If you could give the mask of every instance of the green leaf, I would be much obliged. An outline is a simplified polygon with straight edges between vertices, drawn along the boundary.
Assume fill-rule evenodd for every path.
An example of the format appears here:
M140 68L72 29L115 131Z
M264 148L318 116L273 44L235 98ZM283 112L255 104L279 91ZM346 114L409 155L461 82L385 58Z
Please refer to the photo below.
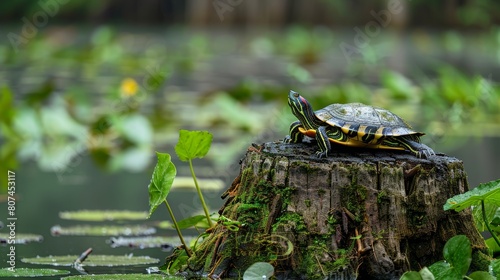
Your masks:
M122 235L126 236L149 235L156 233L156 228L144 225L98 225L94 226L88 225L78 225L63 227L56 225L50 229L53 236L64 236L68 235L77 236L113 236Z
M148 213L143 211L116 210L80 210L76 211L68 211L59 213L59 217L62 219L74 220L85 221L102 221L125 220L144 220L148 218Z
M174 179L176 175L176 170L175 166L171 161L171 156L167 153L157 153L158 161L154 169L151 181L148 187L149 193L149 203L150 205L149 218L159 205L165 201L171 188Z
M477 271L472 273L468 276L470 279L477 280L496 280L496 277L495 277L491 275L487 272L483 271Z
M490 266L490 267L492 271L494 276L500 276L500 259L495 259L491 261Z
M486 183L481 184L475 188L465 193L457 195L453 197L448 199L444 206L444 210L448 210L452 209L458 212L464 209L474 205L479 205L482 200L486 203L500 205L500 178L499 180L493 181Z
M7 269L9 268L4 268L0 269L0 276L1 278L6 277L12 278L13 277L37 277L48 276L65 275L70 274L70 271L64 270L49 269L43 268L44 269L38 268L17 268L16 267L14 271Z
M491 225L496 226L500 226L500 208L497 208L493 217L491 220Z
M158 263L161 260L147 256L117 255L91 255L82 263L82 266L90 266L88 267L103 266L109 267L118 266L123 266L142 265ZM79 256L77 255L67 255L65 256L49 256L41 257L39 256L31 258L22 258L21 261L25 263L35 264L42 265L65 266L72 266L75 261Z
M199 226L200 223L202 223L201 226L204 227L208 228L208 224L206 222L206 216L204 215L197 215L195 216L189 217L180 221L177 223L180 229L184 229L192 227Z
M160 280L164 279L167 280L184 280L184 277L167 275L157 274L141 274L136 273L132 274L100 274L78 275L61 278L63 280L76 280L81 279L86 280L84 279L93 280L139 280L143 279Z
M420 276L421 274L422 280L435 280L435 278L431 271L426 267L425 267L419 271Z
M414 271L407 271L409 272L405 272L401 277L400 280L423 280L422 276L418 272Z
M178 143L175 147L175 151L181 161L188 161L197 158L203 158L207 153L209 151L213 136L209 132L205 131L196 131L180 130L180 134Z
M453 268L462 276L466 274L469 268L472 259L471 257L472 251L469 239L464 235L458 235L449 239L445 245L443 250L443 254L445 259L450 265Z
M269 279L274 273L274 267L270 264L266 262L257 262L253 264L245 271L245 272L243 276L243 280L256 280Z
M486 231L487 229L483 219L482 208L481 206L473 206L472 208L472 212L475 224L475 225L480 232ZM494 216L496 215L497 209L499 209L499 207L493 204L487 203L485 203L485 207L486 219L488 221L492 221Z
M496 241L493 237L492 237L485 240L485 243L490 251L494 254L500 252L500 248Z
M450 264L444 261L440 261L433 264L428 268L430 272L434 275L435 279L439 280L442 279L442 280L449 279L461 279L464 277L459 272L450 266Z

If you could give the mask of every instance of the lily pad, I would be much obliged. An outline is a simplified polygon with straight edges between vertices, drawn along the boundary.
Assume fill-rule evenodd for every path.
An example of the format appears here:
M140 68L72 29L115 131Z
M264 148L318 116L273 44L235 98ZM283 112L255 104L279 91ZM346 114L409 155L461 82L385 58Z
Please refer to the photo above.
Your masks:
M7 278L16 277L33 277L50 276L65 275L70 274L70 271L64 270L49 269L29 268L17 268L13 270L15 271L10 270L7 268L3 268L1 269L0 270L0 277L9 277Z
M130 238L124 237L113 237L107 241L113 248L120 247L127 247L144 249L145 248L163 248L167 249L175 247L181 244L178 237L172 237L148 236L146 237L134 237Z
M89 255L87 259L80 265L85 266L103 266L107 267L118 266L141 265L157 263L159 262L159 259L148 257L150 256L139 256L125 255L121 256L111 255ZM26 263L42 265L65 266L72 266L74 262L79 256L77 255L68 255L66 256L50 256L42 257L38 256L33 258L24 258L20 260Z
M486 183L481 184L475 188L462 194L456 195L448 199L444 206L443 205L444 210L448 210L452 209L458 212L464 209L474 205L479 205L483 201L486 203L492 203L490 204L500 205L500 178L499 180L493 181Z
M64 280L80 279L84 279L101 280L99 279L107 280L111 280L115 279L120 280L124 280L131 279L129 280L142 279L154 279L181 280L186 278L175 276L164 275L150 274L101 274L97 275L81 275L65 277L61 278Z
M43 241L43 236L34 234L29 234L17 233L15 236L15 244L25 244L31 242L39 242ZM0 233L0 244L4 244L8 242L10 234L6 233Z
M51 228L51 234L55 236L64 235L91 236L115 236L119 235L128 236L147 235L156 234L156 228L140 225L134 225L112 226L98 226L80 225L68 227L63 227L56 225Z
M198 177L198 182L201 189L206 190L216 191L221 190L224 188L224 181L219 179L199 178ZM177 176L174 181L172 185L172 189L186 188L190 189L194 189L195 187L192 177L181 176Z
M62 219L74 220L85 221L102 221L125 220L146 220L148 216L148 213L144 211L143 212L139 211L115 210L82 210L78 211L68 211L59 213L59 217Z

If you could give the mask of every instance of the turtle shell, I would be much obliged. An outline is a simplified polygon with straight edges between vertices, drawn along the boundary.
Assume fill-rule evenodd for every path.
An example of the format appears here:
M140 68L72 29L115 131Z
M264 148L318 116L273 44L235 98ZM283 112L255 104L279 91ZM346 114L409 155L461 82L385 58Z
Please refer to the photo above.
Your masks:
M343 132L349 135L356 135L362 129L365 133L369 131L377 136L392 136L415 135L420 136L425 134L413 130L405 121L395 114L389 111L384 109L366 105L359 103L350 103L346 104L332 104L322 109L315 111L316 117L322 121L332 126L340 127Z

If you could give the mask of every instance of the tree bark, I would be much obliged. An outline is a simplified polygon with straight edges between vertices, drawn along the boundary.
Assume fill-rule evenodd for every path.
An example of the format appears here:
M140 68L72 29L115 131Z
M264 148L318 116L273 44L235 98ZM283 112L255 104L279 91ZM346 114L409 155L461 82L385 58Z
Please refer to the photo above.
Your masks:
M470 239L475 253L473 265L478 263L486 249L484 242L474 225L470 211L463 211L459 213L442 211L448 197L467 191L469 188L462 161L441 154L427 159L420 159L403 152L351 149L341 150L325 159L317 159L314 154L316 145L272 143L266 143L259 147L251 147L242 161L240 174L223 196L227 201L219 212L224 218L195 250L195 256L189 262L189 267L194 270L207 272L214 277L237 277L242 275L248 266L258 261L270 262L275 266L277 278L288 279L397 279L407 270L417 270L443 259L442 249L447 240L456 234L464 234Z

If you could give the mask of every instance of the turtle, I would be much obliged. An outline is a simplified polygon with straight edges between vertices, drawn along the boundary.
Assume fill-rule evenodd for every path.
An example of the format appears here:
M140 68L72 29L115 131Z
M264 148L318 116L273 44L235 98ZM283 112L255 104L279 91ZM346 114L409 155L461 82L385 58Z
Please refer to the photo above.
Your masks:
M301 143L305 135L316 139L319 147L316 156L320 158L327 157L333 150L332 143L353 147L396 150L405 150L420 158L426 158L436 154L431 148L420 142L420 138L424 133L415 131L401 118L388 110L359 103L337 104L332 104L314 112L308 101L298 93L292 90L288 94L288 103L292 112L298 119L290 125L290 135L285 138L284 143Z

